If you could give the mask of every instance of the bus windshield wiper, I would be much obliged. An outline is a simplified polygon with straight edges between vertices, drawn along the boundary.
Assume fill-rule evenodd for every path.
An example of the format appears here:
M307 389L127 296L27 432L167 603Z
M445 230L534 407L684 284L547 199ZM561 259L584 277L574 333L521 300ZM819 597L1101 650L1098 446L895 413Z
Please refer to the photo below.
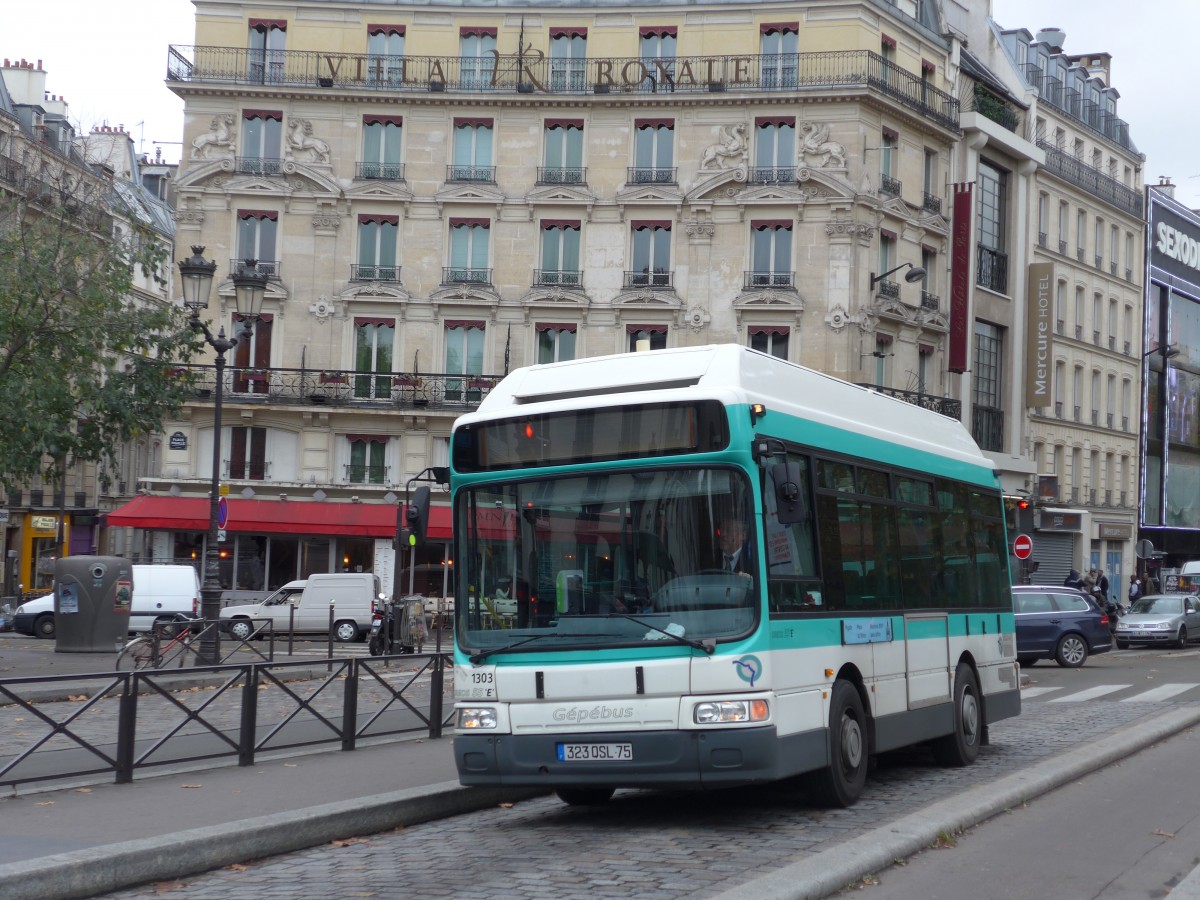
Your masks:
M620 613L611 613L606 618L622 618L662 634L684 645L700 650L711 656L715 651L716 642L714 638L708 638L701 640L692 639L659 627L651 623L646 622L631 615Z
M546 638L595 638L610 637L610 635L601 634L569 633L551 632L531 636L519 641L505 645L482 650L468 657L469 661L473 664L478 664L492 655L510 651L532 642Z

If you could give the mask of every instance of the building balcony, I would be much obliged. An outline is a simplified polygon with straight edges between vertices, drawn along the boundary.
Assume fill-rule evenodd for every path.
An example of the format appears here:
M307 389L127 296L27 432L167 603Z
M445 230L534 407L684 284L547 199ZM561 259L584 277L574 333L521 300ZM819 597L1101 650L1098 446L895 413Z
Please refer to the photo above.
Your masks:
M1037 236L1037 245L1041 248L1046 248L1048 244L1048 236L1046 232L1039 232Z
M235 173L240 174L246 174L262 176L282 176L284 159L280 158L254 157L235 157Z
M348 464L344 468L344 482L351 484L367 484L382 485L389 484L388 475L389 467L385 465Z
M276 260L256 259L254 267L254 274L276 281L280 281L280 261ZM228 272L250 274L246 257L230 259Z
M488 268L444 267L442 271L442 285L461 284L467 284L490 285L492 269Z
M464 165L447 165L446 170L446 181L453 183L495 183L496 166L480 166L468 164Z
M566 185L581 186L586 185L586 167L537 167L537 185Z
M777 288L792 289L795 285L795 273L791 271L770 272L762 271L744 271L744 277L743 288L747 290L769 288Z
M1004 410L976 405L972 407L971 434L982 450L995 452L1003 449L1004 419Z
M417 56L389 57L387 78L379 78L380 56L305 50L258 51L237 47L172 45L168 51L168 81L201 85L263 85L303 88L336 88L340 94L447 93L606 95L640 91L679 93L735 92L809 94L857 92L884 96L945 128L959 130L960 100L871 51L855 50L766 55L690 56L648 62L637 57L571 60L571 71L565 72L562 60L503 53L494 58Z
M574 288L582 288L582 270L557 270L535 269L533 277L533 286L560 286Z
M677 183L677 169L673 167L628 167L627 172L626 184L631 185L654 184L668 184L673 185Z
M673 290L673 272L665 271L656 271L652 272L644 271L624 271L623 288L628 289L646 288L666 290Z
M1117 180L1056 147L1053 143L1039 139L1035 144L1046 153L1045 167L1047 171L1117 208L1138 218L1142 218L1143 202L1142 194L1125 186Z
M886 279L879 279L877 286L877 294L882 297L893 299L899 299L900 295L900 288L899 283Z
M355 178L361 180L380 180L400 182L404 182L404 165L400 163L356 162Z
M898 197L902 194L902 182L888 174L880 174L880 193Z
M868 388L879 393L899 399L916 406L933 411L952 419L961 420L962 410L962 401L953 398L936 396L921 392L884 387L872 384L860 383L860 387Z
M750 167L747 173L747 183L761 185L788 184L796 181L796 167Z
M941 198L927 192L923 192L922 209L935 214L940 214L942 210L942 202Z
M391 408L448 409L456 414L477 404L502 377L443 373L361 372L353 370L299 369L276 367L244 367L227 365L224 371L223 402L232 405L311 407L315 405L381 410ZM214 365L178 366L179 377L187 379L192 391L192 403L208 405L214 401L216 370Z
M400 282L400 266L387 266L352 264L350 279L356 282Z
M1008 258L1005 252L979 244L977 248L978 254L976 284L1002 294L1007 294L1007 268Z
M265 481L270 481L270 462L265 460L223 459L222 464L222 473L225 478L232 480Z
M940 310L940 297L925 290L921 291L920 306L923 309L935 311Z

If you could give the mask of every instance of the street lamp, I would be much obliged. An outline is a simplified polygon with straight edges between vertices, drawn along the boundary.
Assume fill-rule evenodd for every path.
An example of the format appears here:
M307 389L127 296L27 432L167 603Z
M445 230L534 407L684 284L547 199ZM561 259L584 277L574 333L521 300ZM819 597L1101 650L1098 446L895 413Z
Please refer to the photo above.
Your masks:
M185 304L191 311L190 326L203 335L205 341L215 352L215 377L212 464L209 505L209 524L205 552L204 580L201 589L201 612L206 624L201 636L199 659L202 664L216 664L220 662L220 639L217 625L220 609L218 514L220 482L223 376L225 365L225 353L236 346L241 334L226 339L223 325L216 336L199 317L201 309L207 307L217 263L203 259L204 246L192 246L193 257L179 262ZM257 260L246 259L232 276L235 288L235 301L238 313L245 326L242 334L248 336L260 314L268 278L258 273Z
M915 266L911 263L904 263L879 275L871 273L869 289L873 291L877 283L885 280L888 276L893 274L906 267L910 270L905 274L904 279L907 283L915 283L925 278L927 273L923 267Z
M1164 344L1147 351L1141 356L1143 360L1155 354L1162 354L1164 360L1176 357L1181 353L1180 349L1169 344Z

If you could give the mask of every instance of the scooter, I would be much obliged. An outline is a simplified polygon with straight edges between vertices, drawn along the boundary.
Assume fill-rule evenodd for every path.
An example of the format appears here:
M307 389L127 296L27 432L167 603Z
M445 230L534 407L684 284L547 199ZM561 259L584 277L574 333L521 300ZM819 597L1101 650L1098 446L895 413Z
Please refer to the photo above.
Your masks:
M391 652L392 621L391 604L384 604L375 606L368 635L368 651L371 656L386 655Z

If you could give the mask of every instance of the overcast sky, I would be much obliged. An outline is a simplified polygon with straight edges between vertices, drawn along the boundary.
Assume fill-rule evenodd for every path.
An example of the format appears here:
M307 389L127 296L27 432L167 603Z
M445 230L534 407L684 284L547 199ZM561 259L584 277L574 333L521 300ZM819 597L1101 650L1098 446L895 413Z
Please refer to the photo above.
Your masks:
M48 73L48 92L66 97L72 120L86 131L99 124L124 125L140 149L153 157L157 141L166 160L179 160L183 103L164 86L169 44L191 45L194 37L194 8L190 0L7 0L0 33L0 58L41 60ZM1118 114L1130 124L1132 140L1147 157L1143 176L1152 183L1168 175L1178 187L1177 197L1189 206L1200 207L1200 123L1189 65L1200 28L1200 3L1195 0L1150 0L1134 5L1125 0L993 0L993 16L1002 27L1036 30L1053 25L1066 31L1066 53L1106 51L1113 55L1112 80L1120 95Z

